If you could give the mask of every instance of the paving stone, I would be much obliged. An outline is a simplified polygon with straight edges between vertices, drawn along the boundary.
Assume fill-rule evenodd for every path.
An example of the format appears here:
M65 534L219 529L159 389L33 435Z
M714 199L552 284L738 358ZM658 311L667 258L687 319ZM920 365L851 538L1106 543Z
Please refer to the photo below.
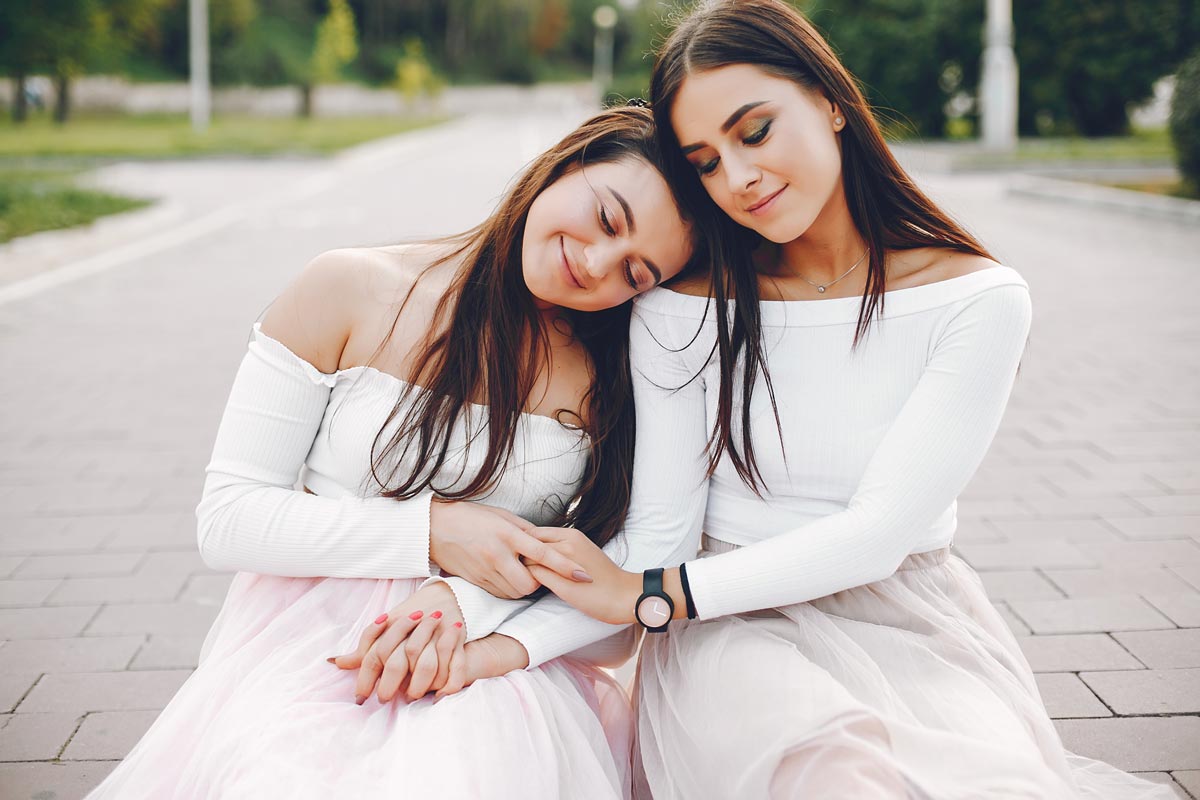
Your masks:
M1173 628L1171 622L1140 597L1126 596L1072 598L1060 600L1014 600L1009 603L1014 613L1037 634L1064 633L1093 633L1126 630L1143 630Z
M1184 580L1198 591L1200 591L1200 565L1194 564L1184 564L1180 565L1172 565L1169 569Z
M1038 517L1045 518L1070 519L1126 516L1143 516L1147 513L1140 498L1136 503L1130 499L1112 496L1100 497L1073 497L1067 498L1057 497L1028 499L1028 503Z
M1050 718L1080 718L1113 716L1111 712L1076 675L1069 673L1043 673L1035 675L1039 692Z
M216 574L192 575L179 596L181 602L189 601L208 606L221 607L228 592L229 587L234 577L232 573Z
M1031 542L1027 541L993 544L965 543L957 547L958 553L963 557L977 570L1010 570L1063 567L1093 567L1098 566L1093 559L1074 545L1062 541Z
M47 672L93 672L125 669L144 642L144 636L124 636L120 637L80 637L64 639L34 639L9 642L0 651L0 671Z
M1031 570L1021 570L1019 571L992 571L979 573L989 598L993 600L1024 599L1057 599L1063 597L1063 593L1041 575Z
M1200 798L1200 770L1182 770L1171 773L1177 783L1190 793L1192 798Z
M1072 752L1107 762L1125 771L1163 771L1200 769L1200 716L1176 716L1172 717L1120 717L1097 719L1056 720L1055 724L1066 748Z
M1140 668L1142 663L1106 634L1068 634L1019 637L1018 642L1034 673L1055 672L1077 672L1085 670L1127 670ZM1147 635L1139 631L1138 635Z
M63 760L99 760L124 758L157 718L160 712L155 710L97 712L88 714L62 754Z
M1156 515L1144 517L1124 517L1106 518L1106 523L1114 527L1125 538L1138 540L1171 539L1183 539L1200 533L1200 516L1175 516Z
M204 636L183 637L179 636L153 635L149 640L137 653L130 665L130 669L194 669L197 665L200 651L204 641Z
M0 671L0 713L7 713L13 710L41 676L41 672L12 672Z
M108 534L91 531L66 531L34 533L30 532L10 532L10 520L1 527L5 531L0 536L0 555L24 555L95 551L100 547Z
M170 573L199 574L211 574L216 572L205 564L198 551L194 541L189 541L187 549L150 553L139 568L139 572L150 574L166 572Z
M101 610L86 631L87 635L150 634L159 634L189 636L204 636L214 621L220 608L191 602L107 605Z
M27 559L22 556L5 556L0 558L0 578L6 578L12 575L18 568Z
M1168 669L1200 667L1200 628L1154 631L1135 631L1114 633L1113 638L1145 665L1153 669Z
M1150 497L1139 497L1135 498L1139 504L1146 507L1152 513L1158 515L1200 515L1200 493L1172 495Z
M1179 669L1091 672L1080 673L1080 678L1111 708L1119 715L1158 714L1200 713L1200 667Z
M1177 800L1192 800L1188 793L1173 779L1170 773L1166 772L1135 772L1134 774L1143 779L1169 787L1174 793Z
M16 576L22 578L54 578L102 576L131 574L143 556L139 551L129 553L92 553L84 555L67 555L33 556L28 557L16 572Z
M162 670L156 671L105 672L53 674L46 675L17 707L17 713L44 712L80 712L113 710L162 709L190 674L190 670Z
M4 789L4 800L77 800L95 788L118 764L114 761L95 761L91 762L41 762L0 764L0 785Z
M1154 593L1161 594L1196 593L1196 589L1170 570L1159 567L1142 567L1134 566L1129 568L1121 567L1110 567L1102 569L1046 570L1044 575L1060 590L1070 597L1109 596L1116 594L1141 594Z
M1160 612L1180 627L1200 627L1200 595L1186 594L1160 595L1147 594L1144 598Z
M0 580L0 607L21 607L36 606L42 604L51 593L57 588L61 581L55 578L54 580Z
M0 639L64 638L78 635L96 614L97 609L94 605L73 607L6 609L0 609Z
M1034 514L1033 510L1020 499L977 499L958 502L957 515L960 521L980 519L995 520L1018 518L1031 518Z
M1017 637L1030 635L1032 631L1024 621L1019 618L1004 601L993 603L997 611L1012 633Z
M125 576L64 579L47 601L50 605L64 605L150 602L169 601L177 597L188 577L185 573L167 571Z
M57 758L79 723L82 716L72 713L31 713L27 714L9 714L0 716L0 762L47 760Z
M959 519L954 535L953 543L955 546L965 543L1000 543L1008 540L989 521L976 518Z
M1169 540L1165 541L1113 542L1105 543L1101 542L1081 544L1080 549L1092 556L1102 566L1113 566L1123 568L1146 567L1172 567L1183 564L1200 565L1200 545L1190 540Z
M1034 520L1005 520L992 523L998 531L1012 541L1023 541L1034 540L1039 543L1058 540L1073 543L1101 541L1105 542L1118 540L1117 535L1111 527L1097 519L1079 519L1051 520L1038 519Z

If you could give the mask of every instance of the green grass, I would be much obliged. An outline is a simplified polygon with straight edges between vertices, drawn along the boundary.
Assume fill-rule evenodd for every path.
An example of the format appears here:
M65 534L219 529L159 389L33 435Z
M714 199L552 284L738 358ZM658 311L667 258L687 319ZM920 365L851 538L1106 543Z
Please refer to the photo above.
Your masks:
M187 117L172 115L82 115L59 127L44 116L32 118L21 126L6 119L0 122L0 159L25 159L43 157L70 158L168 158L213 155L328 154L352 145L437 123L445 118L360 117L300 119L216 116L207 132L200 134L193 132Z
M1144 181L1133 183L1116 183L1104 184L1119 188L1164 196L1188 199L1200 199L1200 192L1184 181L1162 180L1160 181Z
M1113 162L1168 163L1173 161L1173 151L1167 130L1139 130L1127 136L1094 138L1070 137L1020 138L1016 152L1011 154L997 154L982 152L971 155L970 162L983 164L1033 164L1059 162L1082 162L1105 163Z
M89 223L99 217L146 206L148 201L80 188L74 185L74 172L61 170L27 169L0 169L0 242L6 242L13 238L46 230L65 228Z

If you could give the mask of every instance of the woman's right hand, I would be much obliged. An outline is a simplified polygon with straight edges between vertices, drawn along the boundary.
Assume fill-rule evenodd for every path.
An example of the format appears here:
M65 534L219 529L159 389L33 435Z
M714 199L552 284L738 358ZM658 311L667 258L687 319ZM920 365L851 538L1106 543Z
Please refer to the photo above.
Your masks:
M496 597L514 599L523 597L538 589L541 584L521 561L522 557L541 565L570 581L591 582L591 578L578 564L530 534L533 524L503 509L468 501L434 501L430 511L430 556L444 574L458 576L484 589Z

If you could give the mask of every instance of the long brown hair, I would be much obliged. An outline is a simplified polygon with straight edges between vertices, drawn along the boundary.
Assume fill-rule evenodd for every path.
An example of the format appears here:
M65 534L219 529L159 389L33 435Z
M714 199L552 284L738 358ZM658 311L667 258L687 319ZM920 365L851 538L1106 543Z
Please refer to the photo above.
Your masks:
M746 64L819 93L838 106L847 123L840 133L842 182L852 220L869 248L867 280L858 316L855 345L867 334L873 320L883 315L887 252L933 246L989 257L983 246L920 191L892 154L871 109L857 83L813 25L796 10L780 0L708 0L682 17L658 53L650 84L652 106L666 162L667 178L698 218L697 224L724 270L715 268L710 283L717 320L716 350L722 375L716 424L709 440L709 473L726 452L741 478L753 490L760 493L762 482L750 439L750 398L760 370L779 423L778 414L763 351L758 281L751 254L762 238L728 219L708 197L695 168L684 158L669 118L678 93L688 75L729 65ZM732 430L734 378L737 361L742 359L740 438ZM732 322L728 320L727 298L736 297Z
M432 319L449 321L442 330L432 329L424 341L416 372L378 434L372 449L372 474L385 496L405 500L429 488L450 501L483 496L496 485L511 456L520 417L551 351L546 324L523 280L522 244L528 212L538 195L561 177L588 164L640 159L661 172L663 167L650 111L639 107L621 107L597 114L529 164L489 218L473 229L444 241L453 246L433 266L455 259L461 264ZM572 417L590 438L589 455L581 485L566 507L554 509L556 524L575 526L600 545L620 530L629 505L635 432L628 344L631 302L596 313L562 309L573 335L587 350L593 379L585 398L584 419L567 410L558 411L559 421ZM487 404L486 453L479 471L457 490L432 485L433 478L448 461L455 426L476 400ZM384 444L384 431L399 416L402 421ZM408 458L415 467L401 467Z

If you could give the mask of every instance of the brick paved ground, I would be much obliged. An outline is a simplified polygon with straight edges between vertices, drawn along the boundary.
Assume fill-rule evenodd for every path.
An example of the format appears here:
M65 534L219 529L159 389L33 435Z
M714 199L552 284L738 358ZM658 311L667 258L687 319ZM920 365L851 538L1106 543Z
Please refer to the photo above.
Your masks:
M217 163L201 179L229 185L226 208L195 206L192 227L175 238L171 228L114 268L0 307L0 747L0 798L78 798L113 768L189 674L229 580L206 569L194 551L193 509L219 414L251 322L299 265L324 248L458 229L482 217L514 168L575 118L567 110L553 117L471 120L329 163L288 164L274 181ZM1036 325L1007 419L988 458L962 502L958 551L980 570L992 597L1020 638L1064 739L1072 749L1169 782L1200 799L1200 400L1196 359L1199 233L1174 224L1005 197L1003 176L930 175L923 176L930 189L1030 280L1035 295ZM159 184L174 166L160 163L140 179ZM194 167L178 167L181 180L197 179ZM137 166L124 177L137 184Z

